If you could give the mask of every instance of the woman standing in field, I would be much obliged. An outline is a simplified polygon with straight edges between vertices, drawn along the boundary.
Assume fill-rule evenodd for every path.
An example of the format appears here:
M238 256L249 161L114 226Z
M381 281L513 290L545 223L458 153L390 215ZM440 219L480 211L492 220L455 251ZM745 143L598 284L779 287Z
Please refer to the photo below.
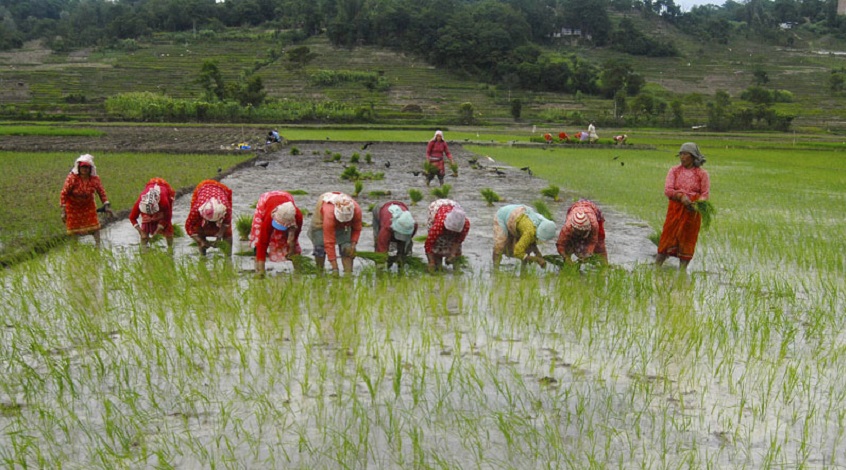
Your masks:
M709 199L710 185L709 173L700 167L705 163L705 158L695 143L689 142L682 145L679 152L680 164L671 168L666 178L664 192L669 200L666 218L659 242L655 265L661 266L670 255L680 259L680 269L685 271L693 256L701 224L701 215L694 210L694 202Z
M302 251L298 240L303 224L303 214L295 204L291 194L283 191L271 191L261 195L257 203L253 219L250 235L250 244L256 251L255 268L257 273L262 276L265 272L265 264L268 257L274 262L287 261L291 255L300 255Z
M193 192L188 216L185 223L185 231L197 244L201 255L205 255L209 247L219 247L220 243L224 242L222 249L229 255L232 245L232 231L231 227L232 211L232 190L225 185L213 180L205 180L200 182ZM216 241L209 241L208 237L215 237Z
M425 252L427 256L429 273L443 269L444 261L455 266L455 261L462 253L462 244L470 230L470 222L467 218L465 213L458 203L449 199L438 199L430 204L428 210L428 232L425 244Z
M545 267L546 263L537 246L538 240L548 241L555 237L556 233L555 223L547 219L530 207L523 205L514 204L504 206L498 210L494 218L494 237L493 260L494 270L498 269L503 255L522 260L523 267L531 261L536 262L540 267Z
M129 220L140 236L142 249L146 248L152 238L157 235L163 235L166 240L168 249L172 251L174 232L172 221L172 210L175 197L175 192L166 180L157 177L151 179L142 191L130 212Z
M443 185L445 173L444 157L446 157L453 163L453 159L443 135L442 131L437 130L433 138L427 143L426 156L427 162L432 165L437 169L437 173L427 172L426 179L427 187L433 178L437 175L440 185Z
M60 195L61 215L63 221L66 225L67 235L93 235L96 247L100 246L100 224L94 197L95 192L103 204L103 210L110 214L110 204L93 162L93 156L89 154L80 156L75 162L73 167L66 179Z

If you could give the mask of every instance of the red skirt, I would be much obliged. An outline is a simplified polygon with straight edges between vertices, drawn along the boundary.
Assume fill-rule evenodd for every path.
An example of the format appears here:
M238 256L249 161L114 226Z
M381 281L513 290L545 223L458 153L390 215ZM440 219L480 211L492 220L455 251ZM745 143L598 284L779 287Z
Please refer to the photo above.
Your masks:
M670 201L665 221L658 246L658 254L677 257L681 260L690 261L693 257L701 225L701 215L677 201Z

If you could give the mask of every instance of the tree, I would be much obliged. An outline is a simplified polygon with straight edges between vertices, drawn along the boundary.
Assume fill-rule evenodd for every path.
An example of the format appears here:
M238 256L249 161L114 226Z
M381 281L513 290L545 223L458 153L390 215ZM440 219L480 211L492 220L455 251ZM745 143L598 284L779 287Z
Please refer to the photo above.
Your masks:
M623 90L630 96L636 96L645 84L645 79L634 71L632 65L626 61L618 60L609 60L603 66L600 76L600 90L605 98L613 98L618 91Z
M286 68L293 69L302 69L318 55L312 52L308 46L298 46L288 50L286 53Z
M200 73L196 81L205 93L205 99L208 101L214 101L215 99L221 101L226 98L226 90L223 78L216 61L210 60L204 60Z
M522 110L522 102L519 98L515 98L511 100L511 114L515 121L520 119Z

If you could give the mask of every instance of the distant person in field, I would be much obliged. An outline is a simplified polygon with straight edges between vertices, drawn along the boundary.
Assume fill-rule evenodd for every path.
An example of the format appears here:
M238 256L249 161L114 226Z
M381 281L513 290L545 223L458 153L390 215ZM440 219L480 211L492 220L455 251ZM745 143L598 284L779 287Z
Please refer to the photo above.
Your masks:
M61 217L66 226L67 234L79 236L92 234L96 247L100 246L100 226L94 195L97 194L103 206L102 211L111 213L109 201L93 161L94 157L88 153L77 158L72 169L67 176L60 194Z
M710 195L710 180L708 172L701 167L707 161L694 142L683 143L679 151L680 164L670 169L665 181L664 193L669 200L666 217L659 242L655 265L661 266L669 256L680 258L680 270L685 270L693 257L701 225L701 215L694 210L693 203L700 200L707 200Z
M429 272L444 270L444 263L455 266L455 262L462 254L462 245L470 229L470 222L461 206L455 201L448 199L439 199L429 204L427 221L428 232L425 244L425 251L427 258Z
M572 263L574 254L577 262L583 262L594 258L604 265L608 263L605 241L604 218L601 211L593 201L581 199L568 208L564 225L561 230L556 244L557 250L567 264Z
M543 268L547 264L537 246L538 240L547 241L553 239L557 232L555 223L547 219L530 207L525 205L513 204L504 206L498 210L494 218L494 237L493 260L494 269L498 269L503 255L521 260L523 267L530 262L534 262Z
M262 194L258 200L254 214L249 237L250 246L255 248L255 267L257 274L264 275L266 268L266 259L276 262L282 262L290 259L290 256L302 254L302 250L299 243L299 238L303 225L303 215L301 211L295 204L293 196L289 193L284 191L271 191Z
M617 145L622 145L626 143L627 139L627 135L626 134L622 134L620 135L615 135L613 139Z
M172 223L172 211L175 198L175 192L165 179L155 177L149 180L133 206L129 215L129 220L135 229L139 233L142 250L146 248L156 235L161 235L165 238L169 251L173 248L174 229Z
M309 232L309 236L314 246L314 256L318 271L323 273L325 260L328 256L333 274L339 274L337 259L339 251L345 274L352 274L357 244L360 238L362 227L362 212L357 202L349 195L339 192L329 192L321 195L318 199L317 206L313 215Z
M205 180L200 182L193 192L188 216L185 223L185 232L197 243L200 255L205 255L210 247L221 248L225 253L230 254L232 245L232 190L225 185L213 180ZM209 240L212 236L215 240Z
M589 142L593 143L597 142L599 138L594 124L593 122L590 122L587 130Z
M268 134L266 141L267 144L278 143L282 142L282 138L278 132L277 130L271 130Z
M426 161L436 168L437 172L427 172L426 179L427 187L436 175L440 185L443 185L445 173L444 157L448 158L451 164L453 159L448 147L447 143L444 139L443 132L437 129L433 138L428 142L426 152Z
M374 251L378 253L390 253L395 250L396 255L389 257L387 263L389 269L395 261L401 268L405 263L406 259L412 254L413 242L413 236L417 233L418 226L407 205L400 201L389 201L375 206L372 212L372 223L374 242Z

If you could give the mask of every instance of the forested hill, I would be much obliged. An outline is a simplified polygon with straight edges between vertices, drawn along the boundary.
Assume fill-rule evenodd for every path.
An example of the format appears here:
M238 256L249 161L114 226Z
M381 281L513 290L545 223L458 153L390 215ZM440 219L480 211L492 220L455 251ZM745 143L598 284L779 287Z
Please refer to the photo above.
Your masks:
M818 92L839 95L846 87L846 70L831 61L807 63L795 57L838 46L846 35L846 20L836 14L836 0L751 0L683 9L669 0L229 0L0 0L0 50L15 51L35 41L59 56L81 50L133 52L170 34L214 41L233 29L268 32L277 44L257 42L259 62L239 78L239 84L224 84L216 74L221 63L193 64L198 98L236 101L243 105L260 106L278 97L263 88L261 68L277 59L304 69L314 62L314 38L340 49L382 48L463 78L514 93L555 93L569 95L578 103L585 97L608 100L609 119L647 125L686 125L691 112L719 127L737 126L785 129L798 114L795 110L815 106ZM360 78L371 91L386 91L389 84L380 76ZM809 75L791 79L798 72L813 75L818 91L809 88ZM732 110L731 99L747 102L751 106ZM510 104L513 117L520 115L519 102ZM784 57L773 57L774 50L787 51ZM65 99L93 98L64 95Z

